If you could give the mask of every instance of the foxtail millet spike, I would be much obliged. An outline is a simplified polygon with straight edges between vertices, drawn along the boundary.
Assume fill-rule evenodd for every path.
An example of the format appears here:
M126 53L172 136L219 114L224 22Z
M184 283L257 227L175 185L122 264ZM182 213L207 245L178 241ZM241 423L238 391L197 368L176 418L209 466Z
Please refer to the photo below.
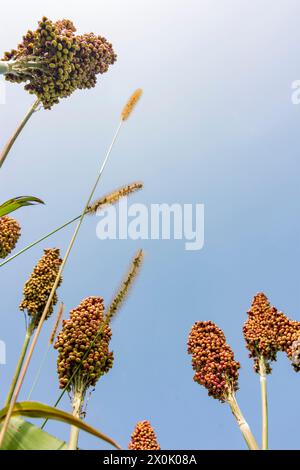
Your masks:
M37 326L42 315L62 262L59 249L48 249L44 250L44 254L35 267L30 277L23 287L23 299L20 305L20 311L26 311L31 319L35 328ZM49 318L53 311L53 307L57 304L57 294L55 293L46 318ZM58 286L62 283L62 278L60 278Z
M0 217L0 258L4 259L8 256L15 247L17 243L21 233L21 229L19 223L13 218L9 216L5 215L5 216Z
M128 446L128 450L160 450L160 446L157 440L156 435L149 421L145 420L137 423L134 432L132 433L130 442Z
M128 196L135 192L140 191L143 187L143 183L139 182L135 182L122 187L121 187L114 191L104 196L91 204L88 209L88 214L96 214L97 210L102 208L107 205L117 203L120 199Z
M122 111L121 116L122 121L124 121L128 119L134 108L141 97L143 90L140 88L133 93L127 102Z
M125 276L118 290L110 304L107 308L105 314L105 320L108 324L112 320L126 299L133 284L140 270L141 266L144 256L143 250L138 250L132 261L128 271Z

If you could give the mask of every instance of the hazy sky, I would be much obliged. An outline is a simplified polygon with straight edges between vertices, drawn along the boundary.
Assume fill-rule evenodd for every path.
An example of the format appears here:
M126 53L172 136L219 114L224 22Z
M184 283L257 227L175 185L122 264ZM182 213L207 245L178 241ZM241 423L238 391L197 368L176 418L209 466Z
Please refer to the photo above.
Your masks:
M89 401L87 420L126 447L136 421L150 419L163 449L244 449L245 445L228 407L208 397L206 390L193 382L193 373L186 350L188 332L195 321L211 319L223 329L241 365L238 401L256 436L260 440L260 412L259 379L254 373L244 345L242 327L253 296L263 290L276 307L296 319L300 319L299 264L300 246L300 221L299 151L300 105L291 104L292 82L300 79L299 28L300 3L296 0L197 0L60 1L10 0L0 16L0 36L1 52L15 47L28 28L33 29L44 14L53 20L71 18L80 32L92 31L109 38L118 54L118 61L99 81L96 89L77 92L50 110L37 113L19 139L1 171L0 200L25 194L41 197L47 204L43 207L25 208L14 214L23 227L20 248L80 212L117 123L120 110L129 95L137 86L145 89L142 101L124 128L96 195L136 180L144 181L145 189L131 200L149 205L153 203L205 204L205 246L200 252L185 251L183 241L99 241L96 236L97 218L89 218L83 226L66 269L58 297L66 303L66 314L88 295L100 295L108 303L136 250L142 246L146 253L144 266L133 291L113 325L114 367L98 384ZM24 334L24 319L18 308L24 283L45 248L57 246L64 252L72 232L71 227L1 269L0 338L7 344L7 366L0 366L1 379L0 396L5 397ZM300 378L281 355L269 379L270 445L274 450L299 448ZM7 83L6 104L0 106L0 138L2 146L33 100L19 85ZM52 351L32 399L51 404L57 399L56 351ZM52 326L53 319L46 324L20 398L26 398ZM95 438L80 434L80 448L108 448ZM63 439L68 439L68 426L52 422L45 429ZM60 407L71 410L66 396Z

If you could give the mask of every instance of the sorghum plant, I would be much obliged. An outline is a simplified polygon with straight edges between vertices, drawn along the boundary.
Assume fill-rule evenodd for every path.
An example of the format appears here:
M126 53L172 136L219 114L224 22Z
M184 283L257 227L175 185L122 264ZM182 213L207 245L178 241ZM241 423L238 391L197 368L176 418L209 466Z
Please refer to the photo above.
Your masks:
M160 446L157 440L156 435L149 421L145 420L137 423L133 433L132 433L130 442L128 446L128 450L160 450Z
M22 367L32 334L37 326L44 309L60 268L62 261L60 254L59 249L46 249L44 254L35 267L31 275L24 285L23 291L24 297L20 304L20 310L27 312L28 317L27 322L27 328L19 359L6 401L6 406L10 403ZM51 315L54 306L57 302L57 295L56 291L48 311L47 318ZM57 285L61 285L61 276Z
M0 217L0 258L6 258L11 252L15 247L21 234L21 229L19 223L13 218L9 216Z
M100 377L109 371L113 364L113 353L109 351L109 344L112 334L109 325L104 323L104 310L103 299L99 297L88 297L82 301L78 307L70 312L70 319L63 321L63 327L54 346L58 350L57 369L59 380L60 388L66 388L70 393L72 398L73 414L79 418L81 415L85 397L88 389L95 386ZM78 428L72 428L69 447L73 449L77 447L78 433ZM82 366L77 371L79 363ZM102 332L99 334L100 327Z
M76 29L72 21L64 19L60 21L54 22L43 16L36 31L28 31L23 37L22 41L17 48L5 53L3 60L7 65L5 76L6 80L17 83L26 82L25 89L30 93L35 94L45 109L49 109L62 98L69 96L77 89L82 89L94 87L97 81L97 75L105 73L116 60L116 56L110 43L104 38L90 33L82 35L75 35Z
M235 393L238 389L238 371L241 365L234 359L234 355L230 347L226 342L225 336L222 330L210 321L200 321L195 323L190 332L188 340L188 353L192 355L192 366L195 372L194 381L203 386L207 389L209 395L223 403L228 403L243 435L250 450L255 450L259 448L252 433L236 401Z

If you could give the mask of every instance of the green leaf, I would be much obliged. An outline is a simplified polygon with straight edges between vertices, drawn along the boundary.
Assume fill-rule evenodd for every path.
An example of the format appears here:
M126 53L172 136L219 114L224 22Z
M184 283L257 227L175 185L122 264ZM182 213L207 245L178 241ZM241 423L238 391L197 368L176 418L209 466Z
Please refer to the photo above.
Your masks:
M108 443L118 449L121 449L119 445L112 439L101 432L95 429L83 421L66 412L62 411L50 406L41 403L28 401L26 402L20 402L15 404L12 414L12 416L20 416L18 415L34 418L42 418L51 419L64 422L70 425L75 426L84 431L91 434ZM9 407L8 406L0 410L0 422L4 419L7 413Z
M44 203L41 199L31 196L20 196L15 198L14 198L7 201L0 205L0 217L12 212L24 206L28 206L36 204L44 204Z
M8 429L5 435L4 441L1 449L4 450L66 450L66 443L49 434L33 424L26 421L19 417L13 417L10 422Z

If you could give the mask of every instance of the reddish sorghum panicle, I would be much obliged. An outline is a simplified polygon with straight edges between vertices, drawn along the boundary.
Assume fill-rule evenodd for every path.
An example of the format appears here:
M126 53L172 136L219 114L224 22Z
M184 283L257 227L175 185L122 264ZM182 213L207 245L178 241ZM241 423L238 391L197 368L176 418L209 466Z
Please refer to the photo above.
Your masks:
M25 309L36 327L42 315L57 276L62 262L59 249L44 249L44 254L35 267L28 281L24 284L23 293L24 297L20 305L20 310L25 311ZM49 308L46 319L50 316L53 311L53 308L58 301L56 292ZM58 287L62 281L60 277Z
M210 321L199 321L194 324L189 335L188 342L188 353L192 355L192 365L195 372L194 381L207 388L209 396L224 402L230 393L238 389L238 372L240 365L234 358L234 354L227 343L223 331Z
M15 247L19 238L21 233L21 229L19 223L14 219L6 215L1 217L0 218L0 258L6 258L11 252Z
M286 352L290 358L292 354L292 343L300 337L298 322L291 321L283 312L279 312L274 306L271 306L269 301L264 293L258 293L254 298L250 309L248 312L248 319L245 324L243 330L247 348L250 352L249 357L254 358L254 371L259 372L259 358L261 357L265 360L266 372L270 373L272 369L270 363L276 360L277 352L281 351Z
M116 55L110 43L103 37L91 33L80 35L75 34L76 29L71 21L66 19L54 22L43 16L36 31L28 31L17 48L5 53L4 60L12 62L13 72L6 75L7 80L18 83L25 82L25 89L36 96L42 103L45 109L49 109L62 98L69 96L77 89L84 89L94 87L97 80L97 75L105 73L116 60Z
M134 431L131 436L131 440L128 446L128 449L133 450L160 450L160 446L157 441L157 438L153 429L149 421L144 420L137 423Z
M75 379L81 383L84 394L89 386L95 386L100 377L109 371L113 364L113 353L109 351L109 345L112 333L110 327L104 323L104 310L103 299L99 297L88 297L81 302L79 306L70 312L70 318L64 321L62 329L54 346L58 350L57 369L59 380L60 388L65 388L67 385L67 391L73 391L73 387ZM79 370L78 365L82 362Z

